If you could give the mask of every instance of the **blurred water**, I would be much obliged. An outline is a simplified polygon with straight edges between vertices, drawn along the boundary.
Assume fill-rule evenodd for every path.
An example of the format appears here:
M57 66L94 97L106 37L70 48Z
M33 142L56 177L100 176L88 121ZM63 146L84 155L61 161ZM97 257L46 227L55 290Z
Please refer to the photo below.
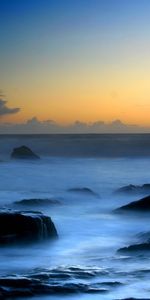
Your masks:
M52 217L59 234L59 240L31 246L0 249L0 275L21 274L26 274L35 268L48 269L57 268L61 266L65 269L69 266L79 266L85 269L90 266L92 268L100 268L106 272L103 279L107 280L111 279L122 283L123 284L105 294L80 294L76 296L65 296L65 298L72 299L87 299L91 300L104 299L117 299L129 297L148 297L149 293L149 280L146 272L141 275L140 270L149 270L149 262L150 258L146 255L133 256L119 255L116 251L121 247L128 245L136 240L136 234L143 232L150 231L149 221L148 217L140 217L135 215L129 216L120 216L113 213L114 209L133 200L139 199L142 195L122 196L117 196L112 193L117 189L122 186L130 184L142 184L150 182L150 157L139 157L132 158L128 156L116 157L95 157L91 155L90 157L84 157L74 156L66 157L66 155L58 156L42 155L42 160L35 162L21 162L11 161L7 156L7 160L0 163L0 203L1 207L6 206L11 207L12 203L17 200L35 198L50 198L59 199L63 205L50 207L42 208L43 212ZM90 195L82 193L72 193L67 190L77 187L87 187L94 191L97 195ZM63 295L59 296L52 296L52 299L63 299ZM41 296L34 299L50 299L51 297ZM1 149L2 157L5 154ZM5 136L5 142L7 145L7 139Z

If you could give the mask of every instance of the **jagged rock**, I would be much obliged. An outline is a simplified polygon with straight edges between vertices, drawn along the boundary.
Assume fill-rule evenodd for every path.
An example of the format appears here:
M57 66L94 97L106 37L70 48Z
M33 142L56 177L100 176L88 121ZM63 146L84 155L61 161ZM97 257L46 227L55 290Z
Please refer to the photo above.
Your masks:
M146 196L148 197L145 197L139 200L135 201L132 202L119 208L115 210L116 212L127 211L132 211L145 212L149 212L150 210L150 196Z
M6 210L8 211L4 210L0 212L0 245L14 244L19 243L25 243L45 240L50 238L54 238L58 236L57 233L55 226L50 217L46 216L39 212L20 211Z
M11 153L11 158L16 159L40 159L40 157L36 154L29 148L26 146L20 146L22 147L14 148L12 154Z
M142 194L146 193L144 194L150 193L150 184L136 185L135 185L129 184L131 185L124 186L120 188L115 191L115 194L135 194L144 193Z

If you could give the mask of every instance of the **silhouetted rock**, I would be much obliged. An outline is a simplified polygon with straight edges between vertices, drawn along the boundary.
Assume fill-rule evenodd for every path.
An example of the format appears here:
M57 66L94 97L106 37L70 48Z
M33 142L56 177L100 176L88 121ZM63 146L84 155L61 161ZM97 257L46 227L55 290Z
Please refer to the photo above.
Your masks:
M57 237L57 232L55 226L52 221L50 217L46 216L39 212L20 211L4 210L0 212L0 244L3 245L27 242L41 241L44 240Z
M135 185L129 184L131 185L124 186L120 188L115 191L116 194L137 194L141 193L145 194L143 193L147 194L148 193L149 195L150 191L150 184L144 184L140 186L141 185Z
M26 146L20 146L22 147L14 148L12 154L11 153L11 158L16 159L40 159L40 157L36 154L29 148Z
M132 202L119 208L115 210L116 212L123 211L132 211L145 212L149 212L150 210L150 196L146 196L148 197L145 197L137 201Z
M81 188L76 187L78 188L71 188L67 190L70 192L77 193L81 193L86 195L90 195L97 196L97 195L94 191L89 188L85 187Z
M48 207L47 206L57 205L61 205L61 202L59 200L53 199L40 199L34 198L32 199L24 199L19 201L15 201L13 204L18 206L22 206L35 207L40 206L40 207L44 206Z

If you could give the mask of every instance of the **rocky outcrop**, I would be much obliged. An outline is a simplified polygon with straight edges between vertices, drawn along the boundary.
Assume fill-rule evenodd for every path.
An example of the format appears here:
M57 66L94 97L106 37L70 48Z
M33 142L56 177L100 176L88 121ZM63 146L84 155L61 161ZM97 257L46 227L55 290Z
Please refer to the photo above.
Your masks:
M16 206L27 207L41 207L57 205L61 205L61 202L59 200L53 199L41 199L34 198L30 199L25 199L18 201L16 201L12 204Z
M132 202L119 208L115 210L116 212L127 211L131 211L146 212L150 212L150 196L146 196L148 197L145 197L137 201Z
M140 194L140 193L143 194L149 194L150 192L150 184L136 185L129 184L131 185L124 186L120 188L115 191L115 194Z
M0 245L14 244L19 243L26 243L45 240L51 238L55 238L58 236L57 233L55 226L50 217L46 216L39 212L20 211L4 210L0 212Z
M16 159L40 159L40 157L36 154L29 148L26 146L20 146L22 147L14 148L12 154L11 153L11 158Z

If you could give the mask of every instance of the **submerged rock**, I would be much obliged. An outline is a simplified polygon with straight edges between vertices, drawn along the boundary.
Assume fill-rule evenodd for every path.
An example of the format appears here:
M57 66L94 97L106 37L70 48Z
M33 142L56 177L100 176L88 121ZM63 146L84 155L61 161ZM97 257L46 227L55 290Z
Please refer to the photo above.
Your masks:
M55 226L50 217L46 216L39 212L19 211L13 211L11 210L7 211L3 210L5 211L0 211L0 245L14 244L19 243L25 243L45 240L50 238L54 238L58 236L57 233Z
M61 205L61 202L59 200L53 199L41 199L34 198L30 199L24 199L19 201L15 201L13 204L17 206L28 206L32 207L37 206L35 207L39 206L41 207L42 206L48 206L57 205Z
M145 194L149 193L150 193L150 184L136 185L129 184L131 185L124 186L120 188L115 191L116 194L133 194L144 193L142 194L147 193Z
M123 211L132 211L145 212L149 212L150 210L150 196L146 196L148 197L145 197L139 200L135 201L132 202L119 208L115 210L116 212Z
M85 187L79 188L81 187L77 188L79 187L75 188L72 188L68 189L68 192L79 193L81 193L87 195L97 196L97 195L94 191L89 188Z
M11 153L11 158L16 159L40 159L40 157L36 154L29 148L26 146L20 146L22 147L14 148L12 154Z

